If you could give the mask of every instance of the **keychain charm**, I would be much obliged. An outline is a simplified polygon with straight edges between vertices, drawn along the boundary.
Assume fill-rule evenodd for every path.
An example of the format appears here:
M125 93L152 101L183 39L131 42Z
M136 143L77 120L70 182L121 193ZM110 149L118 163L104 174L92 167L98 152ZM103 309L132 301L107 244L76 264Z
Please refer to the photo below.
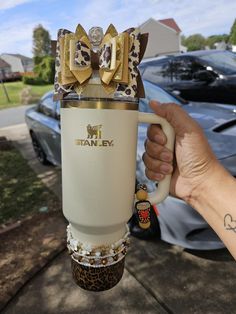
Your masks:
M151 224L150 219L150 212L151 204L147 199L148 196L147 189L146 185L142 184L139 184L137 188L138 188L138 191L136 193L136 199L139 200L135 203L135 207L136 209L138 214L139 224L140 228L144 229L148 229L149 228Z

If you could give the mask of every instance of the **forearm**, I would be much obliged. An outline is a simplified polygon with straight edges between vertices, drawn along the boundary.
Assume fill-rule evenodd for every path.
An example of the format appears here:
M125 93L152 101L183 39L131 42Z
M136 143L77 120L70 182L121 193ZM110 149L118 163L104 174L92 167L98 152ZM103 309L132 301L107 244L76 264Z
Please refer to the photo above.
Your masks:
M218 235L222 240L233 256L236 260L236 181L221 165L217 165L215 171L206 179L204 183L193 191L193 194L190 200L190 205L194 207L212 227Z

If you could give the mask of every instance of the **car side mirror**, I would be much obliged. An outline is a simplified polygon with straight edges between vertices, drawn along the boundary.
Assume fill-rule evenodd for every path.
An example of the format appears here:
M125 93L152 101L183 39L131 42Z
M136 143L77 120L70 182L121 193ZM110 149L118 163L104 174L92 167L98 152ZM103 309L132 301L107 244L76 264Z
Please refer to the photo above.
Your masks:
M213 82L215 80L216 76L214 72L207 70L201 70L197 72L193 75L193 78L197 80L202 81L209 83Z

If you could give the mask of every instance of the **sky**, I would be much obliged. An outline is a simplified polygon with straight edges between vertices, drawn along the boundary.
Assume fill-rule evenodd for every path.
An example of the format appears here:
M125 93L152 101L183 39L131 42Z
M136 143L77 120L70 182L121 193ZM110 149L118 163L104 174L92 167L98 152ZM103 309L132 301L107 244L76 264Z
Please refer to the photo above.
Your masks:
M130 27L135 27L140 25L151 17L158 20L168 18L174 18L184 35L188 36L195 33L200 33L205 36L217 34L229 33L232 25L236 16L236 0L86 0L63 0L0 0L0 53L19 53L31 57L32 55L32 35L34 27L40 24L49 31L52 39L56 39L57 29L64 28L74 31L79 22L87 31L93 26L101 26L105 31L110 23L113 23L119 32L123 31Z

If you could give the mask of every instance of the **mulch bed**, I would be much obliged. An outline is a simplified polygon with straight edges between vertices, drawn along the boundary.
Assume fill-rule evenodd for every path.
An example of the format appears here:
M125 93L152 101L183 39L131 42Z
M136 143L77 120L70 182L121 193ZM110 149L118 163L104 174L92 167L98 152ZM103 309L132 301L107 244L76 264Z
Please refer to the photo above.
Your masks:
M54 257L65 249L66 245L66 227L67 223L60 209L43 213L37 213L28 217L8 230L0 233L0 287L0 311L25 283L31 278ZM54 204L56 209L61 208L59 201L58 204Z

